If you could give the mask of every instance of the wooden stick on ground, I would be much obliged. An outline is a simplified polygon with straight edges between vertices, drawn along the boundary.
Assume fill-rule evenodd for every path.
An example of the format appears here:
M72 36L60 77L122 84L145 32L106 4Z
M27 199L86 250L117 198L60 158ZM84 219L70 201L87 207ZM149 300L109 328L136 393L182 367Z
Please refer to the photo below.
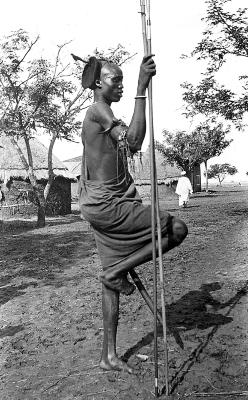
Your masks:
M142 297L152 313L153 313L154 309L153 301L152 300L146 289L143 284L138 275L134 270L133 270L129 272L129 273L133 280ZM169 330L170 330L174 337L176 342L180 347L182 349L184 349L184 345L179 333L176 327L171 326ZM163 321L161 313L157 310L157 319L159 323L163 326Z

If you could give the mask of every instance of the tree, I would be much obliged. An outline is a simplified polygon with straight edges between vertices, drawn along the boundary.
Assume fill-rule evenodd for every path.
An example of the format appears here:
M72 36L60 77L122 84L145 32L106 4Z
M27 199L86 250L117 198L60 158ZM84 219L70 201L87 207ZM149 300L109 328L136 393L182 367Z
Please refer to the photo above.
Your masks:
M238 171L236 167L229 164L227 163L223 163L225 164L215 164L211 165L208 172L209 178L214 178L218 179L220 186L227 175L233 175L237 173Z
M215 123L212 121L205 121L196 127L193 133L196 144L196 151L198 152L198 156L201 161L199 162L203 162L205 167L206 187L206 192L208 192L208 160L214 157L218 156L229 146L233 139L227 140L226 136L230 131L230 126L224 128L222 123Z
M168 163L173 166L176 162L176 165L186 171L187 175L190 176L190 172L193 167L198 161L198 155L193 139L192 135L181 130L177 130L173 132L170 132L164 129L163 134L163 144L157 141L155 144L156 149L163 155Z
M239 8L235 13L231 9L233 4L231 0L206 0L207 8L206 17L202 19L206 22L206 28L203 33L203 37L192 52L191 56L195 57L199 60L205 60L207 65L203 80L196 86L185 82L182 86L185 90L183 97L187 104L187 110L186 115L191 116L200 113L207 115L221 115L226 119L232 121L239 128L241 127L243 115L248 111L248 75L239 76L240 86L236 94L231 90L223 85L218 84L216 78L218 77L217 73L228 60L233 57L237 57L248 58L248 31L247 27L248 17L248 8Z
M42 58L35 59L31 57L34 48L40 39L38 35L32 42L26 32L21 29L3 39L0 45L0 53L1 57L0 66L0 130L4 131L10 138L12 143L17 149L27 173L35 195L35 201L38 207L38 215L37 226L45 226L45 210L47 197L55 177L53 172L52 157L54 144L57 139L73 140L73 136L81 131L81 111L88 106L92 95L91 91L82 89L80 81L82 68L77 66L73 68L68 64L64 65L61 59L61 52L66 44L59 45L55 60L51 62ZM38 186L33 165L33 156L30 145L31 139L39 128L50 135L50 143L48 153L48 182L43 193ZM104 58L114 58L125 61L130 55L120 44L116 49L112 49ZM18 145L18 140L21 136L24 139L27 151L27 158ZM104 53L96 51L100 56Z
M0 69L0 98L1 106L0 129L8 136L20 155L23 165L26 170L35 195L35 202L38 207L38 215L37 226L45 226L45 212L46 200L54 177L52 165L52 152L54 143L57 137L69 139L72 134L77 131L80 125L76 118L88 97L80 93L75 95L76 87L65 75L68 68L63 66L60 59L60 53L64 46L59 46L55 62L51 63L43 58L35 59L31 58L32 51L39 41L38 35L32 42L26 32L20 29L3 39L0 45L1 58ZM37 128L42 128L51 135L48 157L49 180L44 192L40 189L35 175L32 151L30 145L30 141L35 134ZM20 136L25 141L27 157L22 151L18 143ZM55 130L55 126L55 119L58 125ZM75 99L78 100L75 108Z
M163 144L157 142L156 147L165 157L170 164L176 163L178 166L184 169L190 178L190 172L196 164L204 163L206 172L206 191L208 191L208 184L207 161L212 157L220 155L223 151L232 141L226 139L226 135L229 131L229 127L225 129L221 123L216 124L214 121L207 120L196 127L192 132L188 133L184 131L169 132L165 130L163 132L164 140Z

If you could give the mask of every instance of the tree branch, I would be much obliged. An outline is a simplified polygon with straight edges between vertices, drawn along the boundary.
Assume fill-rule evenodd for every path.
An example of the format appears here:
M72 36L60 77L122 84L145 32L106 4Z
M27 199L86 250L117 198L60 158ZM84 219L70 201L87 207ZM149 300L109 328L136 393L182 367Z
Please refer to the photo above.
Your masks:
M33 42L32 41L28 49L22 58L16 65L13 70L15 72L20 65L24 60L30 51L31 51L32 47L36 44L39 39L39 34Z
M123 65L124 63L130 59L132 59L135 55L139 54L137 52L135 53L134 54L129 56L126 58L120 63L119 62L119 66Z

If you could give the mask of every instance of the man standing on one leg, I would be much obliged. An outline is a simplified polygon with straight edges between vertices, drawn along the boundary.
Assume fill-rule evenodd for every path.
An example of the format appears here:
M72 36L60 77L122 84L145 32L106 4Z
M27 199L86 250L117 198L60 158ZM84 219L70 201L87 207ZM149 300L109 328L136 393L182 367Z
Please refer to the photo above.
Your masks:
M119 359L116 353L116 339L119 311L119 294L131 295L135 287L127 278L128 271L152 259L151 207L143 205L128 169L127 157L140 150L145 136L146 128L145 106L146 107L145 93L151 78L157 71L151 54L143 58L140 68L133 115L129 127L115 117L110 106L121 99L123 91L123 77L121 69L113 63L91 57L85 67L82 78L82 84L84 88L91 88L94 92L94 102L88 109L83 123L82 138L84 149L82 164L80 199L80 205L83 216L92 225L103 270L101 277L103 288L103 298L102 302L104 333L103 347L100 365L103 369L126 370L132 373L132 368ZM187 235L187 227L183 222L164 211L160 214L162 233L162 249L164 253L181 243Z

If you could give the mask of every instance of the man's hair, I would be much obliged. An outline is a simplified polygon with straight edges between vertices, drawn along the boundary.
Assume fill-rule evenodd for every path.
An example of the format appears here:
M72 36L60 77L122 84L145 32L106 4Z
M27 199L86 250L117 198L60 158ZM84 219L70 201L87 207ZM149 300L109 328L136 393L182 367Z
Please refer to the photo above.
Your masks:
M100 78L101 69L102 65L100 61L94 57L90 57L88 61L85 66L82 76L82 85L84 89L85 89L89 88L93 90L96 88L95 81Z
M95 57L90 57L88 61L85 66L82 76L82 85L84 89L85 89L89 88L93 90L97 87L95 83L97 81L96 80L100 79L101 71L102 67L107 64L112 65L110 64L116 65L110 61L106 59L98 59Z

